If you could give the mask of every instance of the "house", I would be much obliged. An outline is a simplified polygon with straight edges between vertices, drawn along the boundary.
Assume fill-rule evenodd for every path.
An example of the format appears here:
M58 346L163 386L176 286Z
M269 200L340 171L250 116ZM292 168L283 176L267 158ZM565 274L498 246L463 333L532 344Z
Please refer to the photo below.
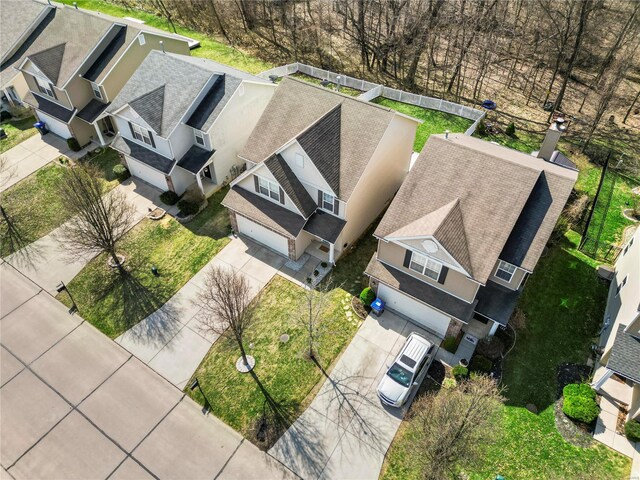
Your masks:
M408 172L414 137L419 121L382 107L334 92L325 88L287 77L283 79L240 155L246 163L247 171L231 183L231 189L222 202L229 210L233 230L246 236L293 260L298 260L305 251L327 262L334 263L345 250L356 241L390 201Z
M23 98L24 102L34 108L37 118L46 124L50 131L63 138L75 137L81 146L93 141L102 145L108 144L115 134L114 127L105 115L105 110L150 50L157 49L188 54L190 49L186 40L175 36L148 30L144 26L123 20L116 21L71 7L55 7L32 35L2 66L2 75L21 74L29 90ZM28 5L32 2L19 2Z
M243 166L237 156L277 87L266 80L209 60L152 50L139 66L106 110L119 132L111 146L123 154L130 172L134 175L162 190L169 190L181 194L191 185L196 184L201 193L208 196L240 173Z
M575 183L578 172L568 159L551 148L541 149L540 157L529 155L489 142L461 134L431 135L397 195L375 231L378 247L365 272L370 278L370 284L389 308L441 337L458 337L461 331L478 338L494 334L498 327L507 325L528 275L534 270ZM549 130L543 146L555 145L560 130L555 125Z
M0 10L0 76L1 104L3 109L22 106L22 99L28 92L28 87L24 79L16 69L9 68L10 60L20 48L37 38L53 16L54 6L34 1L12 0L3 0Z
M613 403L618 409L622 407L628 411L627 419L635 419L640 421L640 229L637 229L621 251L615 265L615 272L610 286L607 305L604 316L604 322L599 342L601 353L594 375L593 387L604 397L603 401Z

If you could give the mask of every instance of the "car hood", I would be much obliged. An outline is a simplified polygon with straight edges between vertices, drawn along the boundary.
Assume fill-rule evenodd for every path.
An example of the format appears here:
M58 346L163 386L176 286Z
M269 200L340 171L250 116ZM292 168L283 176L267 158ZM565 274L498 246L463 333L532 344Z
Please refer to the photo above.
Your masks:
M381 381L378 387L378 392L388 399L394 402L398 402L408 390L408 388L401 385L389 377L390 376L385 375Z

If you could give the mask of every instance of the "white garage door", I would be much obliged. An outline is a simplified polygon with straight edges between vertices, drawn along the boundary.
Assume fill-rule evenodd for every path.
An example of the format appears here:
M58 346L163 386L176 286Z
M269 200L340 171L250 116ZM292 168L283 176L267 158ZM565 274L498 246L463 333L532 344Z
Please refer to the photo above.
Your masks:
M38 118L45 123L48 129L53 133L65 139L69 139L72 135L68 127L68 125L54 118L39 111L37 111Z
M380 284L378 288L378 297L385 301L386 307L399 313L411 319L417 324L425 327L438 334L444 338L451 318L434 309L407 296L400 292L385 285Z
M129 170L131 174L164 191L168 190L167 182L164 174L144 164L129 157L126 157Z
M284 237L248 219L236 214L239 233L245 234L260 243L283 255L288 256L288 240Z

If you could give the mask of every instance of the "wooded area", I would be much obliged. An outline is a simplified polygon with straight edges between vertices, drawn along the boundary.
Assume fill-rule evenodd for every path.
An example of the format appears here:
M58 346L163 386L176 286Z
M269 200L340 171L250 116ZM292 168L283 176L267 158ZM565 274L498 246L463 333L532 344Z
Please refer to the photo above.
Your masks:
M578 150L587 147L598 157L597 149L614 148L625 155L625 162L636 176L640 143L640 2L633 0L231 0L112 0L118 4L155 13L165 18L170 25L181 25L217 37L275 64L298 61L416 92L468 104L477 104L487 97L497 102L500 123L515 122L518 128L532 132L543 132L553 111L557 110L573 118L569 139Z

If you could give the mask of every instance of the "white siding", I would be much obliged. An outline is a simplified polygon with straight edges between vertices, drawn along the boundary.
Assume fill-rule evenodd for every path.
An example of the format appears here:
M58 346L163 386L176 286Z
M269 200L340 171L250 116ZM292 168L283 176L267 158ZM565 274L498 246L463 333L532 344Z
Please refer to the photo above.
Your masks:
M164 174L146 165L127 156L126 158L128 167L131 174L164 191L168 190L166 179Z
M117 115L112 116L116 127L122 137L138 143L168 158L174 158L168 141L164 138L160 136L151 129L142 118L135 113L132 109L127 108ZM152 131L155 144L155 148L143 143L139 142L134 138L132 137L129 125L128 124L130 118L133 124L134 123L146 128Z
M176 166L171 173L171 178L176 193L180 195L191 185L196 182L196 176L193 174L177 166Z
M261 194L255 192L255 186L253 174L249 174L248 176L239 181L237 185L242 188L261 196ZM277 184L278 183L266 166L261 165L252 173L269 180ZM300 214L300 213L289 197L285 193L285 203L283 204L277 202L265 196L264 197L293 212ZM217 151L216 154L216 160L214 164L217 162Z
M189 149L194 145L195 141L192 128L180 123L169 137L175 160L180 160Z
M50 116L45 114L38 110L36 110L37 115L40 121L44 122L49 130L53 133L65 139L67 139L72 136L70 131L68 125Z

